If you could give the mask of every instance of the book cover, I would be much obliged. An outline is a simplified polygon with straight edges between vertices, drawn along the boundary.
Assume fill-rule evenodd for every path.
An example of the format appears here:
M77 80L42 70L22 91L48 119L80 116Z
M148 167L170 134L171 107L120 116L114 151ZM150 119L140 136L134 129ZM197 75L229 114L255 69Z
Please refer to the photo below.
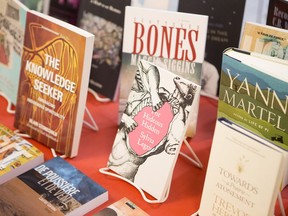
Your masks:
M78 12L80 3L80 0L49 0L50 2L49 11L49 15L68 23L73 24L71 25L76 25Z
M78 16L77 25L81 28L95 35L95 40L93 49L93 53L89 86L91 89L100 94L113 100L117 99L119 73L121 65L122 49L122 43L124 19L125 6L130 5L131 0L121 0L123 1L113 0L108 1L102 0L96 1L81 1Z
M224 119L217 120L206 174L198 215L202 216L211 215L273 215L277 196L280 191L280 187L281 181L285 167L283 151L277 151L281 149L273 148L267 141L244 129Z
M259 24L252 22L245 22L244 28L240 42L239 48L242 49L253 52L255 52L282 59L288 60L288 31L283 29L271 26Z
M113 203L107 207L103 209L95 214L92 215L95 216L112 216L110 215L119 216L142 216L149 216L147 213L140 208L127 198L125 197L123 197L123 198Z
M194 98L200 94L200 86L177 75L147 61L141 60L138 65L134 81L128 99L127 105L124 111L114 142L107 166L116 173L132 182L157 199L162 200L165 196L171 182L173 171L188 124L192 117L190 110L196 105Z
M222 52L228 47L238 47L242 27L242 23L244 14L245 4L246 0L204 0L206 1L198 0L179 0L179 4L178 11L189 13L201 14L209 16L207 38L206 42L205 55L205 61L217 68L206 72L204 71L201 73L207 74L211 74L212 79L217 83L217 94L218 92L218 85L219 81L217 76L215 74L217 70L219 76L221 74ZM202 88L206 87L204 82Z
M268 9L267 16L266 24L272 26L288 30L288 4L287 0L269 0L269 5Z
M19 82L21 58L23 47L25 27L26 20L26 16L28 8L19 2L15 0L1 0L0 17L0 76L0 91L15 105L17 100L18 86Z
M43 163L28 171L8 181L0 186L1 196L0 200L1 206L1 213L5 215L65 215L74 216L83 215L102 204L108 200L108 191L96 182L91 179L60 157L56 157Z
M32 144L26 140L21 137L17 135L10 129L6 126L0 123L0 184L1 184L14 177L38 165L44 161L44 156L42 152Z
M34 11L29 11L27 14L26 31L24 43L24 48L21 63L21 72L19 89L14 124L20 131L28 134L33 138L62 154L64 154L69 157L77 156L82 128L90 73L94 35L62 21L44 14Z
M288 151L288 126L286 123L288 120L287 114L288 102L287 91L288 93L287 76L288 66L287 62L283 60L275 61L275 58L260 54L246 53L242 50L231 49L227 49L223 54L222 72L221 76L218 109L218 117L224 117L248 129L262 137L269 140L277 146Z
M119 111L119 122L120 122L134 78L138 63L141 59L146 60L195 83L200 85L201 79L201 69L204 58L208 19L207 16L184 13L146 8L140 8L127 6L125 12L123 40L122 57L122 63L120 73ZM186 135L190 137L194 136L196 132L196 128L198 111L198 106L195 106L195 110L192 111L194 117L192 122L190 122Z
M25 5L31 10L35 10L43 13L48 14L50 6L50 0L18 0L21 2Z
M167 10L172 11L177 11L178 9L178 1L180 0L163 0L159 1L149 0L131 0L131 6L138 7L150 8L159 9Z

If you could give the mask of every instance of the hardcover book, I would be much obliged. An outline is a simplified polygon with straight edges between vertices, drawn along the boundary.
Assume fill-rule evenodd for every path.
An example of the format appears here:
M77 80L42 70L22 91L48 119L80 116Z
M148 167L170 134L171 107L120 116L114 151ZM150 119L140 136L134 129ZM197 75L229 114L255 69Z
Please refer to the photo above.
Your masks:
M224 119L219 119L216 124L206 175L198 214L199 216L214 215L265 215L270 216L274 214L275 203L280 190L281 181L285 167L285 159L284 153L266 140L231 122Z
M288 4L287 0L269 0L269 5L268 9L267 18L266 24L272 26L288 30L288 8Z
M154 197L159 201L164 200L169 189L174 168L188 124L192 117L190 110L196 105L194 98L200 94L200 86L177 75L147 61L141 60L138 65L132 88L129 95L127 104L122 117L114 142L108 163L108 168L115 172Z
M19 89L14 124L20 131L26 133L36 140L56 150L56 151L69 157L73 157L77 155L78 151L87 95L92 55L92 49L94 41L94 35L62 21L36 11L29 11L27 14L26 31L24 43L24 47L21 64L21 72Z
M131 201L128 198L124 197L123 198L113 203L107 207L95 214L92 215L95 216L112 216L110 215L119 216L149 216L147 213L137 206Z
M218 117L224 117L236 123L237 123L270 141L281 148L288 150L288 126L286 123L288 120L287 114L288 102L288 84L287 86L288 78L287 76L288 66L287 62L283 60L276 61L271 57L255 53L246 52L232 48L227 50L223 54L223 59L218 108Z
M244 28L240 42L239 48L242 49L253 52L255 52L282 59L288 60L288 31L283 29L271 26L259 24L252 22L245 22Z
M245 5L246 0L207 0L203 1L199 0L179 0L178 11L183 12L190 13L201 14L209 16L208 28L205 52L205 60L211 65L210 69L214 65L214 70L203 71L202 74L210 74L213 80L213 83L217 82L217 88L216 92L218 92L218 79L221 72L222 55L223 51L228 47L238 47L242 27ZM214 75L218 71L218 76ZM205 88L205 82L202 87Z
M0 196L1 208L1 213L4 215L63 215L76 216L83 215L102 204L108 200L108 191L100 185L85 175L73 166L60 157L56 157L39 165L32 169L8 181L0 186L1 198Z
M201 81L201 69L204 58L208 19L207 16L184 13L146 8L140 8L127 6L125 12L122 57L122 63L120 73L119 113L119 122L120 122L134 78L137 65L141 59L143 59L174 73L199 85ZM192 112L194 116L193 121L189 125L186 136L191 137L195 135L196 129L198 110L198 106ZM199 97L196 101L199 105Z
M95 40L94 44L90 78L89 85L90 89L112 100L117 100L119 74L121 65L122 49L122 41L124 21L125 6L130 5L130 0L121 0L123 1L113 0L108 1L102 0L96 1L81 1L78 16L77 25L81 28L95 35Z
M288 91L288 79L287 75L288 67L287 61L279 59L275 60L275 58L261 54L246 52L242 50L232 49L226 50L223 54L222 75L221 73L219 100L218 105L218 118L223 117L251 131L261 137L268 140L280 149L288 151L288 118L287 113L288 103L288 99L287 95ZM283 186L288 185L288 175L284 174Z
M44 156L42 152L28 141L17 135L10 129L4 125L0 123L0 184L1 184L12 178L13 178L38 165L44 161Z
M0 47L0 90L15 106L17 99L18 88L19 82L20 70L21 58L23 47L25 27L26 20L26 16L28 8L20 2L16 0L1 0L0 15L0 38L1 42Z

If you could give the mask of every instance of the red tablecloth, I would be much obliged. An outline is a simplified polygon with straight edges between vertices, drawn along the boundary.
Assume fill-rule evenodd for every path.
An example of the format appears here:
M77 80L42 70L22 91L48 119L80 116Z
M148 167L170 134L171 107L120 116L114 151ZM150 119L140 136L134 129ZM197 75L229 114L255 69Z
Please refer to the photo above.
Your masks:
M100 129L97 133L84 125L82 131L80 147L78 156L72 159L65 159L91 178L106 188L109 192L109 201L95 209L86 215L92 215L103 208L125 196L150 215L163 215L167 216L172 215L182 216L190 215L196 211L199 207L204 180L212 141L216 118L217 110L217 100L202 96L200 102L200 108L196 136L188 142L194 150L204 167L201 169L194 165L189 160L179 155L174 172L169 196L166 202L159 204L150 204L145 202L137 190L127 183L118 179L100 173L98 169L106 166L117 129L117 116L118 104L114 102L103 103L96 101L92 95L88 93L87 106ZM14 115L6 112L7 103L3 97L0 97L0 122L13 129ZM28 139L36 146L45 153L45 161L53 157L50 149L32 139ZM288 213L288 191L285 189L282 194L284 205L286 209ZM275 216L280 216L279 206L276 204ZM182 145L182 152L189 154L187 147ZM86 114L85 120L89 121Z

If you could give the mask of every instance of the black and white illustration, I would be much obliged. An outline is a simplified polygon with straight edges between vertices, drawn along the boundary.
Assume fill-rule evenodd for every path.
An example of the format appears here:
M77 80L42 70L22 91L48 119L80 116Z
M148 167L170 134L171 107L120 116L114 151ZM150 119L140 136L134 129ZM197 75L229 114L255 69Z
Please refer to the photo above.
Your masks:
M134 82L128 100L114 143L112 151L109 158L108 166L113 170L122 176L134 182L138 172L142 165L151 157L162 153L168 156L167 160L173 161L175 155L177 155L179 145L182 144L184 134L189 113L199 86L195 84L150 63L143 60L139 62ZM169 168L169 162L165 163Z

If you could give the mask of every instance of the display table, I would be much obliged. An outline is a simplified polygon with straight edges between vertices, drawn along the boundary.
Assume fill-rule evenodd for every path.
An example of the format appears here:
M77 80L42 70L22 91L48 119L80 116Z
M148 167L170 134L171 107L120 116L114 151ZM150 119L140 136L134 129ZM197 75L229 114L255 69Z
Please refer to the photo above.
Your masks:
M102 103L95 100L91 93L88 94L87 106L100 129L96 132L84 125L81 136L79 153L77 157L65 159L91 178L99 183L109 191L109 200L86 215L92 215L112 203L125 196L149 214L158 216L163 215L167 216L172 215L187 216L197 211L200 203L201 195L205 177L213 135L217 113L217 100L201 96L197 132L196 136L192 139L188 140L203 165L203 169L198 168L187 159L180 155L177 161L174 172L169 196L166 202L159 204L150 204L145 202L137 190L127 183L116 178L99 173L99 168L105 167L113 144L117 129L117 118L118 104L115 102ZM14 115L6 112L7 103L3 97L0 97L0 122L13 129ZM45 155L45 161L53 157L50 149L32 139L28 140L37 146ZM283 201L287 214L288 212L288 188L282 192ZM190 154L186 146L182 145L181 151L189 155ZM276 205L275 216L281 215L279 209L278 202ZM86 114L84 120L89 121Z

